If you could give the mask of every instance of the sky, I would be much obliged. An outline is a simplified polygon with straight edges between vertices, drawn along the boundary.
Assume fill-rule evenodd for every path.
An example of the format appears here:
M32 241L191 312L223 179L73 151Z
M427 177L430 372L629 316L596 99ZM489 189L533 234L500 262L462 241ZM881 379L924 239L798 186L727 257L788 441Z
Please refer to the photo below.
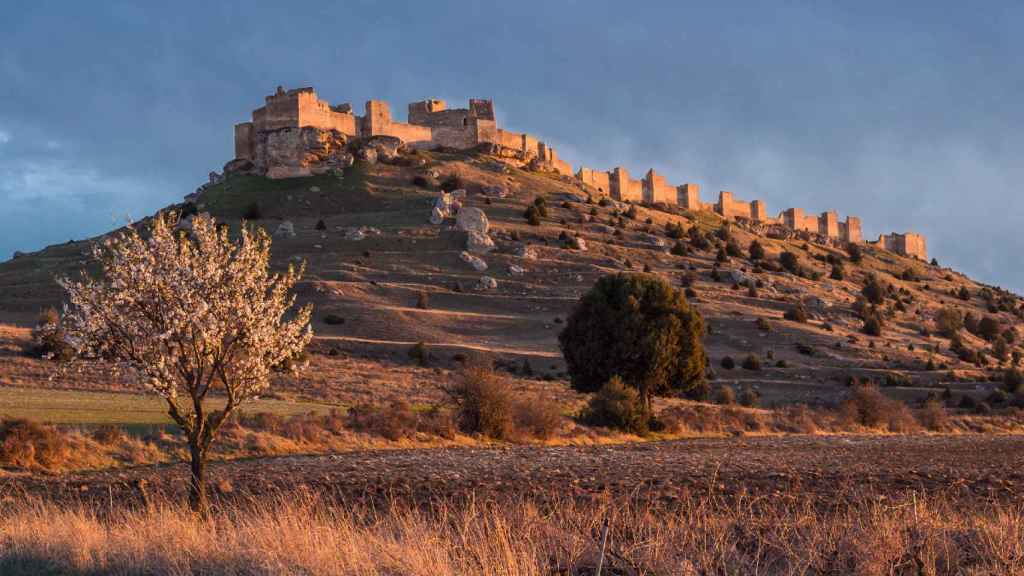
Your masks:
M742 199L764 199L771 215L794 205L815 213L831 210L862 217L865 237L912 230L927 235L930 256L977 279L1024 293L1024 198L1017 189L1024 180L1024 66L1024 3L917 1L632 2L574 1L460 2L188 2L57 2L12 0L0 20L0 260L50 244L89 237L182 199L233 156L233 128L278 87L312 86L330 103L386 99L401 120L408 102L438 97L460 106L470 97L493 98L501 126L539 136L573 164L605 169L621 164L638 176L651 167L675 183L698 182L706 202L728 189Z

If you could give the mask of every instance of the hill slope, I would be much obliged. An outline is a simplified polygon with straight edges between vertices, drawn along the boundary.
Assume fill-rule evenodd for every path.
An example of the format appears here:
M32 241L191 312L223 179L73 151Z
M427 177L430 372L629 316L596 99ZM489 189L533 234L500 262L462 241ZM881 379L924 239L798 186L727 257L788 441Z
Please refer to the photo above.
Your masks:
M944 307L996 319L1012 350L1020 344L1021 299L954 272L865 246L858 263L844 249L797 239L769 238L739 224L727 225L715 215L637 207L587 199L590 191L572 179L518 168L486 155L421 151L392 163L356 164L341 177L325 176L274 181L240 175L204 189L196 206L237 227L243 215L258 208L260 225L273 233L283 219L294 223L295 237L274 238L275 266L303 259L309 264L299 299L315 303L314 371L287 386L298 396L330 396L354 382L431 379L432 370L415 367L405 354L412 343L425 342L436 366L445 367L460 354L487 352L510 368L527 361L538 374L558 380L564 367L556 344L559 326L581 294L601 275L629 270L661 274L678 286L690 283L696 306L709 322L708 356L718 379L756 384L767 401L814 401L830 399L851 374L876 379L902 374L907 395L954 378L972 382L998 375L1001 365L994 359L978 364L961 361L934 324L937 312ZM30 385L42 380L47 368L20 354L39 309L60 303L61 291L52 279L87 265L87 241L58 245L0 264L0 350L7 366L0 374L9 384ZM485 210L497 250L483 256L489 269L479 273L460 258L467 235L454 229L452 220L433 226L427 221L441 181L455 178L468 193L463 205ZM854 304L870 274L891 288L884 304L886 324L879 337L864 336ZM705 250L689 246L686 257L669 253L676 241L665 232L668 223L697 228L712 242ZM545 198L548 213L539 226L529 226L522 213L537 198ZM720 236L728 236L742 254L716 263ZM776 262L785 250L796 255L804 277L780 269ZM961 338L966 349L991 351L993 343L964 330ZM750 261L748 247L754 239L765 247L765 265ZM810 320L801 324L782 317L799 303L807 310ZM70 385L104 387L111 377L96 373ZM738 368L749 354L761 359L761 371ZM484 275L497 279L497 289L477 290L476 285ZM831 261L843 261L844 279L830 279ZM586 250L573 249L565 236L582 238ZM736 369L721 368L725 356L735 359ZM344 323L324 323L328 314L342 318ZM537 258L520 257L525 244ZM373 359L360 374L358 359ZM496 186L508 193L502 198L492 193ZM954 295L966 287L967 300ZM746 287L747 279L758 286L754 292Z

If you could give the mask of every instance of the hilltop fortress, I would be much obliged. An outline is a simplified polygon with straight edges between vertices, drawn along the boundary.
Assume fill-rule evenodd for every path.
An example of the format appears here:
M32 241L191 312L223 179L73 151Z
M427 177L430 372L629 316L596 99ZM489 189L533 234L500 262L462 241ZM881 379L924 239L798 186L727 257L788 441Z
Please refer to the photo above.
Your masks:
M279 87L275 94L266 97L264 106L252 111L252 120L235 125L235 159L225 167L226 171L249 170L273 178L306 176L344 167L352 163L352 156L346 152L346 144L353 139L370 140L395 149L399 146L427 149L478 149L494 155L515 159L534 169L550 171L576 180L596 195L605 195L622 202L674 205L693 211L712 211L727 219L745 220L757 224L780 225L792 230L812 233L842 242L863 243L861 220L849 215L842 222L835 211L807 215L802 208L788 208L775 217L769 217L763 200L738 200L732 192L721 191L715 203L701 201L699 185L692 183L673 185L651 168L640 180L632 178L626 168L619 166L607 172L581 166L574 174L570 165L559 158L554 148L528 134L507 131L497 126L492 100L470 98L468 108L448 108L444 100L427 100L408 104L407 123L394 120L387 102L374 100L366 101L363 116L357 116L349 103L333 106L318 97L311 87L288 90ZM926 240L921 234L910 233L881 235L874 245L899 254L927 260Z

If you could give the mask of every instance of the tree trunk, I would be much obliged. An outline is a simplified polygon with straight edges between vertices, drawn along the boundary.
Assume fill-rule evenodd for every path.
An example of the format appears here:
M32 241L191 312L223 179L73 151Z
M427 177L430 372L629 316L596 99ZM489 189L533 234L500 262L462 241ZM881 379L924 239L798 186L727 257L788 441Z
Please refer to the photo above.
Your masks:
M206 493L205 477L206 459L206 451L200 448L198 440L190 442L191 466L191 478L189 488L189 502L191 510L195 513L202 515L206 515L208 508Z

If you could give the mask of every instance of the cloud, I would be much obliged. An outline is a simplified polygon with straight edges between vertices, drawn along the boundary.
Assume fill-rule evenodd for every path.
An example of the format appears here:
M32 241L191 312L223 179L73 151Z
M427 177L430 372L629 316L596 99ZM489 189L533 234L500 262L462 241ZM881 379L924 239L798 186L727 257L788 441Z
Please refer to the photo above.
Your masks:
M0 129L0 145L9 143L11 140L11 136L9 132Z

